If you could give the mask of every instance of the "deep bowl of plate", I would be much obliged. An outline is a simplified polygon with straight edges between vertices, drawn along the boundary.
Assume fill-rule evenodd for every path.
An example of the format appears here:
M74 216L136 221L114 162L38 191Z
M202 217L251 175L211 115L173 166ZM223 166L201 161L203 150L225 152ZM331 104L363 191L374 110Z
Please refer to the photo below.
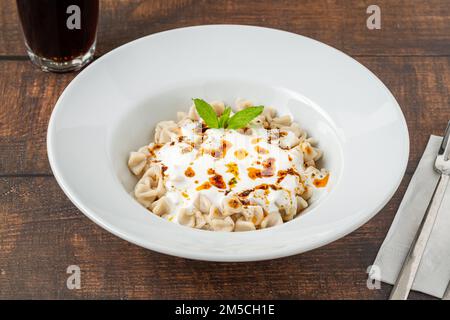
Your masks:
M57 181L67 196L83 213L100 226L123 239L152 250L186 258L216 261L250 261L277 258L300 253L325 245L355 230L375 215L392 197L404 174L409 154L408 130L400 107L390 92L376 76L352 58L333 48L311 39L291 33L267 28L232 25L213 25L177 29L156 34L133 41L106 54L80 73L65 90L57 102L49 123L47 145L50 164ZM271 105L281 114L288 114L316 139L324 153L323 166L330 170L330 182L304 214L282 225L262 230L236 233L216 232L192 229L164 220L145 209L133 198L132 191L136 180L126 166L129 152L149 142L158 121L175 118L176 111L185 111L194 96L209 100L220 100L231 103L237 98L249 99L259 105Z

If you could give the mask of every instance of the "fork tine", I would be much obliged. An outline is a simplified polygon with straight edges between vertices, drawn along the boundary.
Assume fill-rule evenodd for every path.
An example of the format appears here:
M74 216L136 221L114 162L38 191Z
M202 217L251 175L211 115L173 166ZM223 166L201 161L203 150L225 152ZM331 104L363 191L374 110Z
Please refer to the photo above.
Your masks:
M450 146L450 120L445 131L443 140L440 147L438 154L440 155L444 154L444 159L445 161L449 160Z

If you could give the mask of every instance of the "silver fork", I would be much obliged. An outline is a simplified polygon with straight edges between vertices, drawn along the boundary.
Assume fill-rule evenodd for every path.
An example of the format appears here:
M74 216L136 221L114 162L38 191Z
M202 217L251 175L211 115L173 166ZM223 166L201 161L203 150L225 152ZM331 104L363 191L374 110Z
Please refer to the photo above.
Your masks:
M435 170L441 174L440 178L438 182L429 205L421 223L420 227L411 246L411 248L405 260L395 285L390 296L390 300L403 300L407 299L415 278L428 241L434 225L450 178L450 162L449 158L450 150L450 122L449 122L440 148L435 163Z

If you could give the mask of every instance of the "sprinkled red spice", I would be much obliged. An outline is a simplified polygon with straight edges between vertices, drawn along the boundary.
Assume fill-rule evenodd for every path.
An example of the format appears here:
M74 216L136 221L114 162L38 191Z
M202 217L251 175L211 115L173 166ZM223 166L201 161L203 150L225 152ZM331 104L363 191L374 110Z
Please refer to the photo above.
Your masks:
M329 174L326 175L326 176L321 179L314 179L313 184L318 188L322 188L326 186L328 182L329 178Z
M196 188L197 191L209 189L211 188L211 184L207 181L205 182Z
M264 177L270 177L274 175L275 171L275 158L268 158L262 162L262 166L265 168L261 171L261 175Z
M224 180L222 176L218 174L216 174L209 178L209 182L213 185L219 189L225 189L226 187L225 181Z
M270 151L266 149L261 147L258 145L254 147L255 151L260 154L268 154L269 152Z
M188 167L185 171L185 175L188 177L194 177L195 175L195 171L191 168L193 167Z

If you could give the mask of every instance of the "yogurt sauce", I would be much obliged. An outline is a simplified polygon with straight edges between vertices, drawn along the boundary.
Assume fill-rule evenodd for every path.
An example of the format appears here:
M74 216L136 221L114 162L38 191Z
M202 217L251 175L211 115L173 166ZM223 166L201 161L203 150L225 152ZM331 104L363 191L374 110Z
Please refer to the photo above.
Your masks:
M259 204L268 212L278 211L282 208L297 208L296 195L307 185L313 186L310 176L306 173L302 153L296 148L291 149L283 148L285 144L289 144L289 140L296 138L291 131L281 132L277 129L267 130L260 127L244 133L235 130L209 129L203 132L199 122L190 121L184 124L177 139L165 144L155 152L155 160L160 161L164 168L164 181L167 192L166 196L170 201L171 213L163 217L176 222L176 214L181 207L192 209L198 193L205 195L213 205L220 207L224 200L232 195L238 195L250 204Z

